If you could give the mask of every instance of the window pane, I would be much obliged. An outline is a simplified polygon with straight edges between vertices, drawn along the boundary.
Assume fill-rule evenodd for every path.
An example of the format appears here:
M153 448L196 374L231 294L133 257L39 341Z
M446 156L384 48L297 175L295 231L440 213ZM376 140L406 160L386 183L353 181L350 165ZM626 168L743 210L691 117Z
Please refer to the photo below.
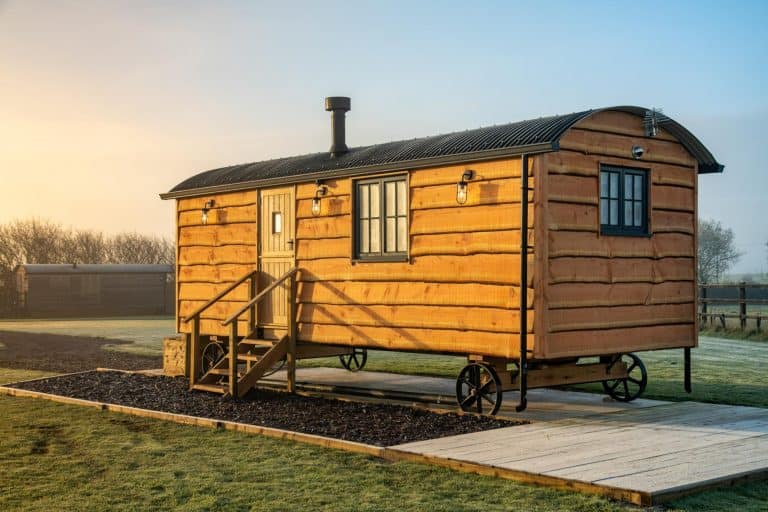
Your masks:
M600 223L604 225L608 224L609 218L609 207L607 199L601 199L600 208Z
M618 173L610 173L610 198L619 198L619 177Z
M360 185L359 188L360 212L360 218L370 218L370 213L369 204L370 206L369 197L369 193L370 187L367 185Z
M633 201L624 200L624 215L623 222L624 226L632 226L633 219L633 215L632 211Z
M642 176L636 175L632 178L634 178L634 199L638 200L643 199L644 195L643 190L643 180Z
M367 220L361 220L360 227L360 253L370 253L370 221L366 219Z
M380 187L378 183L374 183L369 185L371 193L370 202L371 207L370 210L370 214L371 218L379 217L381 215L380 210Z
M619 206L618 204L618 200L610 200L610 225L618 225L618 210Z
M396 213L396 191L395 193L396 186L395 182L385 182L385 188L386 216L394 216Z
M600 172L600 197L608 197L609 193L609 173L604 171Z
M625 178L624 191L625 199L631 199L633 198L632 194L633 190L632 181L633 176L628 174L623 177Z
M391 217L386 219L386 237L385 252L397 252L396 241L396 217Z
M406 252L407 250L408 235L407 222L407 218L403 216L397 219L398 226L397 233L397 252Z
M634 226L638 227L642 227L643 224L642 219L643 210L641 201L635 201L634 206Z
M377 253L381 252L380 241L381 234L380 229L380 220L377 218L372 218L370 222L371 227L370 244L370 253Z
M405 180L401 180L397 182L397 214L403 216L407 215L407 201L406 184Z

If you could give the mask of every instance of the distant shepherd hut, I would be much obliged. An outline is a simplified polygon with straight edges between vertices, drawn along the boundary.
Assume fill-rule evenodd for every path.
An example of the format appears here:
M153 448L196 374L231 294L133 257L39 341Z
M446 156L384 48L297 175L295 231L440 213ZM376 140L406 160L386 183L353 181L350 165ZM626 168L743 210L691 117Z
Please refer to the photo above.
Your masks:
M172 265L154 264L27 264L17 266L15 270L19 310L20 315L37 317L46 316L122 316L172 314L174 310L174 285L169 280L173 270Z

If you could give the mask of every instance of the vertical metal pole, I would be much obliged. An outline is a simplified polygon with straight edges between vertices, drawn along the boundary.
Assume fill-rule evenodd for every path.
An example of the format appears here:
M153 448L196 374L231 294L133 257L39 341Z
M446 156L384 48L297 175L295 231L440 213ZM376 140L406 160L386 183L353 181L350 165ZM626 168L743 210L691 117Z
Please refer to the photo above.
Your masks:
M287 284L288 288L286 291L287 301L287 305L286 310L288 318L287 325L287 333L289 337L289 343L286 356L287 368L287 391L291 393L295 393L295 383L296 361L295 357L296 349L296 339L297 335L296 320L296 303L295 299L296 289L296 281L295 274L292 274Z
M527 322L527 294L528 270L527 266L528 246L528 158L524 153L521 157L521 239L520 256L521 260L520 275L520 292L519 296L520 306L520 331L519 378L518 376L520 399L515 411L522 412L527 408L527 333L528 329Z
M229 341L229 393L232 398L238 398L238 391L237 386L238 382L237 369L238 364L237 357L237 352L238 320L235 318L231 324L231 329Z
M248 320L249 318L249 335L255 331L257 327L257 305L253 304L249 309ZM255 271L251 276L248 281L248 300L252 300L256 296L257 292L257 274Z
M188 352L187 356L189 360L189 385L191 390L197 381L198 367L199 335L200 337L200 316L196 315L192 321L192 331L189 336L190 336L189 352Z
M691 393L692 389L691 378L691 349L687 346L684 350L684 388L687 393Z
M707 317L707 305L708 307L707 298L707 287L703 285L700 288L699 296L701 300L701 317L700 321L706 325Z
M739 286L739 307L740 327L742 330L746 330L747 320L747 313L746 290L746 282L741 282Z

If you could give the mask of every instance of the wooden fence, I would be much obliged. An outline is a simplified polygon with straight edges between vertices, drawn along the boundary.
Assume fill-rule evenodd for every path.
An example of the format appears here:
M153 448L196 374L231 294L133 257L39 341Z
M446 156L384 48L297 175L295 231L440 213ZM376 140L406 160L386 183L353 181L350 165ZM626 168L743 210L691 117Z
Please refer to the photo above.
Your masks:
M754 320L757 331L761 330L763 320L768 319L768 284L748 284L743 282L736 284L699 285L700 321L702 326L708 324L713 325L718 321L723 329L727 327L727 319L738 319L739 328L746 331L749 320Z

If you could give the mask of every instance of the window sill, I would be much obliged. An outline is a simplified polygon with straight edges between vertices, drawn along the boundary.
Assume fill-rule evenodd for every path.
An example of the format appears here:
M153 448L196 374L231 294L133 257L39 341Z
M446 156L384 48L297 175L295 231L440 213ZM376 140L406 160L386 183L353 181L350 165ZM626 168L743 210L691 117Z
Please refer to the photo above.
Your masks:
M393 255L391 256L386 256L366 258L352 258L351 261L352 264L368 263L397 262L410 262L410 257L407 255Z

